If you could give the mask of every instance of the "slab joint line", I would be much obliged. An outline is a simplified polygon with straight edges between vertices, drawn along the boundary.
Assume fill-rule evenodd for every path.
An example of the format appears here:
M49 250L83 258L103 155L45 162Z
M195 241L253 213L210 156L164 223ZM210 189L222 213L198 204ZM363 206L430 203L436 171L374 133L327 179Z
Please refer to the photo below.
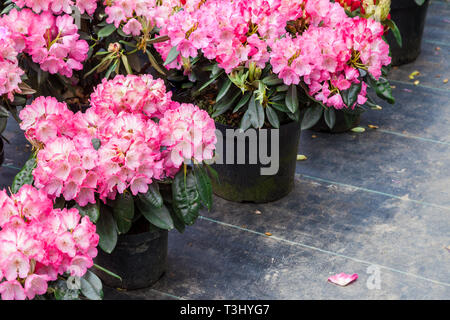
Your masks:
M367 192L385 196L388 197L404 201L407 201L419 204L421 205L434 207L445 210L450 211L450 207L419 200L411 199L402 197L387 193L370 189L365 188L329 180L317 177L306 175L307 174L296 173L296 177L298 175L304 177L308 179L314 180L331 184L347 187Z
M414 274L390 267L381 265L364 260L349 256L340 254L335 252L323 249L305 244L298 242L293 241L272 235L270 237L263 233L231 224L203 216L199 216L200 219L204 220L224 226L247 232L266 237L266 238L275 240L287 243L291 245L300 246L312 250L318 251L327 254L351 260L362 264L369 265L375 265L383 269L398 273L426 281L445 286L450 287L450 283L446 283Z

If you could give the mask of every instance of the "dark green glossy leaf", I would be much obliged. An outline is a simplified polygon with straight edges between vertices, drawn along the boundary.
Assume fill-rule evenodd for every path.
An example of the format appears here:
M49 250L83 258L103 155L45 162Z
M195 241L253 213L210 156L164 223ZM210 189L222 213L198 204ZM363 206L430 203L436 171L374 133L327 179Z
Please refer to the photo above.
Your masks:
M207 210L211 210L212 206L213 196L211 181L209 177L205 171L205 168L201 166L195 166L194 169L193 173L195 178L197 189L200 199L204 205L209 209Z
M200 198L197 190L195 178L190 171L185 177L183 170L181 170L175 176L172 184L173 206L175 213L183 220L186 225L192 225L198 217L200 208Z
M313 104L312 106L307 109L306 109L301 125L302 130L305 130L310 128L314 126L320 119L323 113L324 109L320 104Z
M177 50L177 46L173 46L175 47L172 47L167 56L165 61L163 65L165 66L173 62L179 55L179 51Z
M117 238L118 236L116 223L112 214L106 207L102 207L102 212L101 210L100 216L96 224L97 230L96 230L99 235L99 245L101 249L110 254L114 249L117 243Z
M117 28L113 25L115 24L109 24L99 30L97 34L98 36L104 38L102 37L107 37L113 33L116 29Z
M402 37L400 31L397 26L395 22L391 19L389 19L384 22L391 30L400 48L401 46L402 48Z
M87 270L86 274L80 279L80 283L81 287L80 289L82 294L87 298L91 300L102 300L104 295L103 294L102 282L101 281L94 273L88 270Z
M232 84L232 81L227 77L224 84L223 85L219 91L215 100L216 100L216 103L222 99L226 94L230 88Z
M279 78L278 77L277 75L273 74L270 75L262 79L262 81L265 85L270 86L279 85L283 83L283 80Z
M240 92L235 92L233 96L231 90L222 100L214 105L214 113L210 117L214 118L224 113L230 109L234 104L241 94Z
M179 232L182 233L185 231L186 224L185 223L179 216L180 215L176 214L174 209L170 206L168 206L168 208L169 212L174 224L175 229Z
M246 92L239 101L236 105L233 111L233 113L237 112L238 110L248 103L252 94L251 92Z
M327 125L330 129L333 129L336 120L336 116L334 108L331 107L324 110L324 119Z
M240 129L244 131L251 127L250 114L249 109L247 109L242 118L240 125Z
M116 222L119 234L123 234L127 233L130 229L132 225L132 221L134 216L134 203L133 196L129 192L125 192L125 193L117 195L114 201L113 211L113 215Z
M159 187L157 183L152 183L151 185L150 183L148 190L146 194L140 193L138 194L138 198L143 202L147 204L148 203L155 207L159 208L163 206L163 199L159 191Z
M297 86L295 85L290 85L288 91L286 95L285 102L287 107L291 113L295 113L299 106L299 104L297 94Z
M139 210L142 214L150 223L159 228L167 230L170 230L174 228L174 223L169 211L166 206L163 205L159 208L154 206L148 202L144 202L139 199L137 203Z
M34 169L36 166L36 160L35 158L32 154L21 170L15 177L11 186L11 190L13 194L17 193L20 188L25 184L32 185L34 180L32 173Z
M251 125L255 128L261 128L264 124L265 117L264 110L264 109L259 101L260 100L255 99L255 94L253 94L251 98L249 103L248 110L250 118Z
M84 216L88 216L91 222L96 223L98 220L100 216L100 205L98 202L95 204L87 204L86 206L82 207L80 207L77 203L75 206L79 211L80 215Z
M280 122L277 114L275 110L273 110L269 105L268 107L267 105L266 110L267 117L271 125L275 128L279 128L280 124Z

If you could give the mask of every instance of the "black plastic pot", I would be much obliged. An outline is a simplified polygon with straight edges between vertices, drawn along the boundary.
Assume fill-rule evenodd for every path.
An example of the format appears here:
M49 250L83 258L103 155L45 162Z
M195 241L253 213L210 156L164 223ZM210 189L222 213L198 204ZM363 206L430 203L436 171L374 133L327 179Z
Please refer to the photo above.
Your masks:
M256 164L249 164L250 145L249 140L242 137L226 136L226 129L237 129L216 122L216 127L222 134L221 140L223 148L222 154L223 164L213 164L212 166L217 172L219 176L219 181L212 179L213 190L216 195L227 200L238 202L246 202L263 203L277 200L285 196L293 189L295 173L297 152L301 133L300 124L296 122L291 122L280 127L279 132L279 168L277 173L273 175L261 175L261 168L267 167L271 164L262 164L259 156L257 158ZM226 149L227 139L230 143L233 139L234 155L233 164L227 164L226 158L227 154ZM245 164L238 164L238 142L244 143ZM271 150L271 130L277 129L267 129L267 153L270 158L275 150ZM261 131L256 130L257 142L255 147L259 155L259 141L261 138Z
M322 116L318 123L311 128L311 130L321 132L336 133L340 133L348 131L358 126L360 122L361 113L353 114L346 113L346 115L343 111L335 110L336 119L334 127L331 130L326 123L324 117Z
M392 65L396 66L412 62L419 56L421 49L422 36L424 29L427 10L429 4L428 0L421 6L417 5L414 0L395 0L391 2L391 19L395 22L398 27L402 37L402 48L398 45L391 31L387 33L387 40L390 46L392 58Z
M118 279L111 276L101 271L96 271L96 273L102 280L105 285L115 288L121 288L130 290L135 289L140 289L149 287L159 280L166 270L167 266L168 231L159 229L158 230L132 235L120 235L116 246L111 255L99 249L97 257L95 259L96 264L113 272L122 278L122 282Z

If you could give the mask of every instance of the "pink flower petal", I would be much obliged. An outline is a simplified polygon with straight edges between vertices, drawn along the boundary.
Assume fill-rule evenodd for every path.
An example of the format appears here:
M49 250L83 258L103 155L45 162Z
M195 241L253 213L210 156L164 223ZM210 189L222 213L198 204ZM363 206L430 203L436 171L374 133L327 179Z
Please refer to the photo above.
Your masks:
M351 275L344 273L340 273L338 274L337 274L328 278L328 281L341 286L345 286L354 281L358 278L358 274L355 274L357 273Z

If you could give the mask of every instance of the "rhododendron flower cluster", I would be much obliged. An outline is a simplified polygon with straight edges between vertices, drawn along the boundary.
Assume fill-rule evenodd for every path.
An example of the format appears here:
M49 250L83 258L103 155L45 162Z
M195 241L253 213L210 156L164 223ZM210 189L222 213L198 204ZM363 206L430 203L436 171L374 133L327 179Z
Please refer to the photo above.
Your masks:
M89 14L93 14L97 8L97 4L98 0L37 0L12 0L16 5L21 8L26 7L30 8L36 13L41 13L41 11L50 11L56 14L59 14L63 12L70 14L72 13L72 8L75 4L78 7L81 13L87 12Z
M117 193L122 193L129 187L133 195L147 192L149 184L156 180L174 176L181 166L184 159L194 159L199 162L211 159L216 141L214 122L206 112L193 105L176 103L172 100L162 81L153 79L150 75L136 76L130 75L125 77L120 75L111 80L102 82L95 90L91 97L91 107L85 112L72 113L64 103L59 103L53 98L39 98L21 111L22 126L28 139L41 150L37 153L37 166L33 173L36 187L41 188L53 198L62 196L67 200L74 200L81 206L96 202L96 195L104 201L115 198Z
M0 26L0 96L1 96L6 94L11 101L14 99L14 92L21 92L19 85L22 81L20 76L24 74L24 72L18 65L18 60L17 58L18 52L15 46L15 42L11 37L11 33L9 29L5 27Z
M16 50L29 54L34 62L39 64L41 69L52 74L60 74L68 77L72 76L74 70L81 70L83 67L82 62L87 59L87 55L89 48L88 42L79 39L78 28L74 23L74 19L69 15L54 16L50 11L45 11L37 14L29 9L18 10L14 9L0 19L0 26L5 26L9 28L15 43Z
M167 92L163 79L153 79L151 75L133 76L124 76L120 75L111 80L103 79L102 83L96 87L90 99L92 106L94 106L97 112L104 115L116 115L121 112L134 113L144 113L150 118L156 117L160 119L166 110L178 105L171 100L172 92Z
M382 67L390 64L389 48L382 38L384 29L380 23L374 20L357 17L349 18L339 3L333 3L328 0L243 0L231 1L209 0L198 4L195 10L180 10L167 17L167 23L160 29L160 35L169 37L169 41L155 44L163 59L167 59L172 48L176 46L179 56L165 67L170 68L181 68L187 58L193 58L201 54L206 58L215 62L229 74L238 67L248 67L253 64L262 69L269 63L274 71L287 85L303 83L307 85L311 96L325 104L339 109L345 107L339 92L359 83L359 69L367 71L377 80L380 76ZM365 85L363 85L358 103L364 100Z
M53 209L53 203L43 190L38 190L29 185L25 185L15 194L9 197L4 190L0 191L0 293L3 300L19 300L32 299L37 295L41 295L47 292L48 282L56 280L58 276L67 272L74 276L82 277L93 264L93 258L96 257L99 237L96 233L96 227L87 216L81 217L77 209Z

